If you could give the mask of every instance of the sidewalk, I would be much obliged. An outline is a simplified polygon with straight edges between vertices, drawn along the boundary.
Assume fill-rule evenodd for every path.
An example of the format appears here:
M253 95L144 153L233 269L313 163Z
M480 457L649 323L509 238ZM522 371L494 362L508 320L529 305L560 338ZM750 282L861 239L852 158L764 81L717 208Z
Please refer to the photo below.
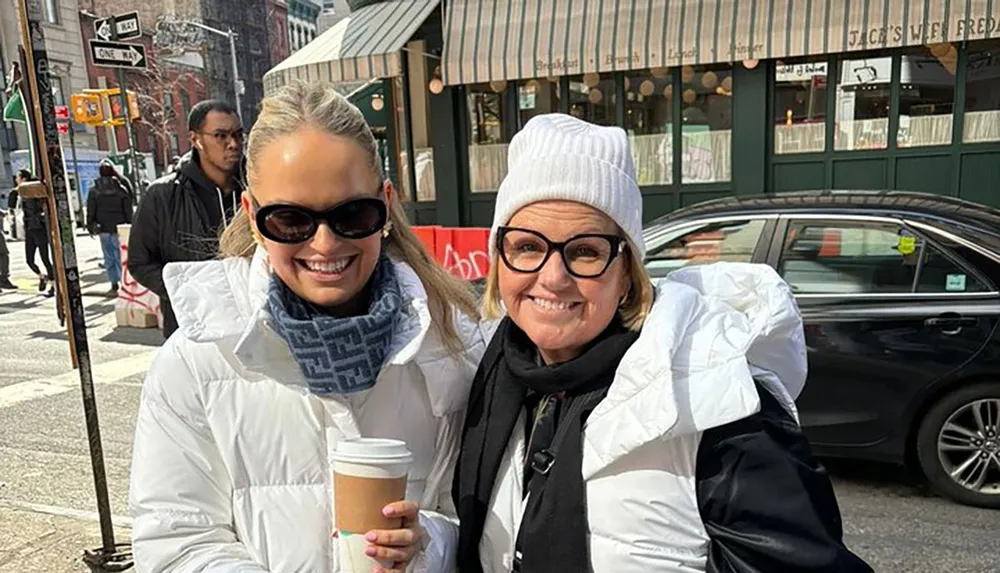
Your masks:
M104 272L98 265L103 262L99 243L97 239L89 235L85 230L77 229L74 237L83 296L92 297L107 298L110 285ZM12 240L8 234L6 243L11 254L11 280L18 288L18 292L25 294L40 294L38 290L39 283L37 278L27 267L25 263L24 239ZM40 259L36 259L37 263L41 266Z
M100 527L95 521L64 517L6 507L0 499L0 573L79 573L90 571L81 561L83 548L97 548L101 546ZM126 527L116 527L116 542L128 542L130 532Z

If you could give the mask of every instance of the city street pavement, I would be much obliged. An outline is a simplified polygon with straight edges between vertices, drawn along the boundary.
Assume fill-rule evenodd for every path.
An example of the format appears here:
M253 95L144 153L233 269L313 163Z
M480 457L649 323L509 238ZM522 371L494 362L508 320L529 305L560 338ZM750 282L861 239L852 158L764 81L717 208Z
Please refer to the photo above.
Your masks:
M11 243L15 281L25 286L21 291L0 293L0 573L64 573L86 571L78 559L83 549L99 547L100 540L77 373L72 370L65 331L58 325L53 301L39 296L36 283L23 265L23 243ZM889 466L829 461L841 505L847 544L882 573L994 573L1000 570L1000 550L996 542L1000 529L1000 512L963 507L935 497L900 470ZM161 339L158 330L115 329L113 301L90 295L85 298L111 504L119 539L128 539L127 494L131 441L143 375ZM100 251L96 238L77 237L84 287L89 294L107 291L107 284L98 266Z
M12 280L22 289L0 293L0 573L56 573L86 571L79 559L83 550L98 548L101 542L77 371L72 370L67 333L58 323L54 299L40 296L37 280L24 265L24 242L7 242L12 254ZM117 537L128 541L127 498L128 472L134 423L143 376L162 338L158 330L115 329L114 301L101 296L110 286L100 268L100 248L97 238L76 236L78 259L80 266L109 489Z

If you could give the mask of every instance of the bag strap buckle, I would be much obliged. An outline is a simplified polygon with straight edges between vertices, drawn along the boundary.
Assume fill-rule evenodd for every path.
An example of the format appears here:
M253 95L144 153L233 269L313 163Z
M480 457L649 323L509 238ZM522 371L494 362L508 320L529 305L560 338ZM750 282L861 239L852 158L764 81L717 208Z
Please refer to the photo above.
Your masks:
M533 453L531 457L531 468L535 473L547 476L553 465L556 457L550 451L542 449Z

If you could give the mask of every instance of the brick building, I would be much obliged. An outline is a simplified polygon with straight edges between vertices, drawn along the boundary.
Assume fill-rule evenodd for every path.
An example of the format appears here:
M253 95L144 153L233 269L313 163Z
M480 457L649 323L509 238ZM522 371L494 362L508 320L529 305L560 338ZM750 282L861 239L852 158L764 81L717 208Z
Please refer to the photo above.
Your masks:
M87 86L87 79L84 69L84 47L78 34L79 26L77 20L78 0L49 0L43 3L43 18L42 22L51 69L50 78L57 104L68 103L70 94ZM18 60L18 47L21 41L17 4L14 0L0 0L0 65L6 74L12 62ZM25 149L27 145L27 132L20 123L0 124L0 181L4 185L10 185L11 171L10 154L19 149ZM74 135L77 149L93 149L96 145L94 130L79 125ZM69 149L68 136L61 136L62 143Z
M199 58L166 57L155 48L146 22L141 21L145 31L142 37L129 41L143 44L146 49L148 69L144 71L126 70L126 81L130 89L138 93L142 118L133 124L138 151L152 153L159 174L173 156L188 152L187 115L193 105L206 97L207 89L203 70L197 66ZM118 88L118 78L116 69L93 66L88 49L86 67L90 88ZM109 136L110 128L97 129L97 143L99 148L106 151L123 150L129 147L124 127L114 129L116 140L113 146ZM81 35L85 45L95 36L93 21L100 16L81 10L80 17Z
M285 0L267 0L268 19L267 24L267 29L270 59L272 63L280 62L289 56L291 52L289 35L286 33L289 28L289 8Z
M167 14L197 22L223 32L231 30L237 33L236 56L239 75L243 87L241 104L245 124L249 127L256 118L259 105L263 95L262 75L281 59L272 62L272 58L282 55L287 44L287 5L284 19L280 14L284 0L128 0L128 10L138 10L144 25L152 29L159 18ZM235 89L232 74L232 59L228 37L206 32L201 47L207 92L210 97L235 102ZM90 7L91 13L106 14L123 11L120 0L80 0L82 7ZM275 18L270 17L275 11L279 15ZM279 30L286 36L280 39Z

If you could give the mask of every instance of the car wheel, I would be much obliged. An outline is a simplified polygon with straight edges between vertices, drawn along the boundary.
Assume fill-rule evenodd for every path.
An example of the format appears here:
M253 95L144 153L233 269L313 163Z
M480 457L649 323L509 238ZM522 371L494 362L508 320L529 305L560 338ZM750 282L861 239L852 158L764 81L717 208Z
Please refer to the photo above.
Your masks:
M946 497L967 505L1000 509L1000 383L984 383L963 388L946 395L930 408L920 425L917 438L917 452L921 469L935 491Z

